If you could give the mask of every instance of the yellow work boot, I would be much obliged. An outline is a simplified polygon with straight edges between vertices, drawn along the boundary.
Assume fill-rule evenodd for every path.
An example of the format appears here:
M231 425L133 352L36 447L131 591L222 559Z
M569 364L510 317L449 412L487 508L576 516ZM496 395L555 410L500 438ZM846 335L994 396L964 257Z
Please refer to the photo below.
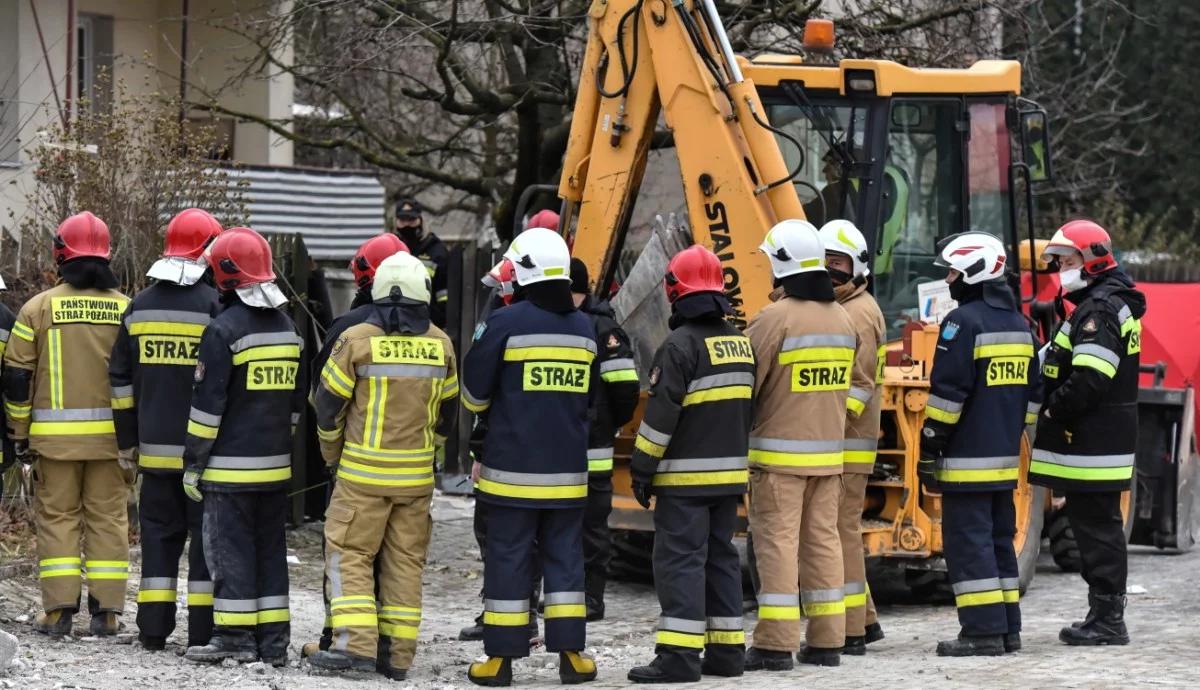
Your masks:
M89 630L92 635L102 637L115 635L119 631L120 626L117 614L113 612L103 612L92 615L89 625Z
M471 664L468 673L469 681L477 685L491 687L503 687L512 685L512 659L505 657L490 657L484 662L476 662Z
M72 634L73 615L70 610L59 609L52 611L38 614L33 626L35 631L44 634L56 636L62 636Z
M578 652L572 651L560 652L560 664L559 675L562 684L578 684L595 680L597 676L597 668L593 659Z
M320 651L320 646L318 642L310 642L302 644L301 653L302 658L308 658Z

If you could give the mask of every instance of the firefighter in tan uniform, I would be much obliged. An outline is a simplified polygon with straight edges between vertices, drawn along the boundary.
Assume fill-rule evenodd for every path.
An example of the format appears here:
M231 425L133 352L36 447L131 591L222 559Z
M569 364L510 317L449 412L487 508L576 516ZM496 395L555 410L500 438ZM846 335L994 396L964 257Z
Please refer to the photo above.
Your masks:
M373 303L366 320L345 330L333 345L314 396L322 454L338 478L326 514L326 575L329 587L332 636L331 649L313 654L308 661L317 668L339 671L375 671L379 636L389 637L390 659L378 667L390 679L403 680L413 660L421 614L421 578L432 527L430 507L434 485L433 466L435 449L443 444L457 418L458 384L454 351L449 337L430 322L430 280L422 261L405 252L386 258L377 269L372 290ZM380 559L378 589L372 567Z
M843 489L838 521L843 553L845 607L846 611L846 641L841 653L855 655L865 654L866 644L883 637L866 583L861 519L867 484L874 466L880 428L883 356L886 345L884 317L875 299L867 290L868 264L869 255L866 239L850 220L832 220L819 230L825 251L826 267L832 281L836 300L848 313L857 332L858 346L852 370L845 431Z
M760 248L768 254L781 296L753 319L745 332L752 342L756 363L756 411L749 442L750 488L751 496L749 518L760 580L759 617L745 664L746 671L792 669L791 653L801 649L800 612L808 618L806 644L799 657L802 663L838 666L845 633L844 575L841 542L838 531L838 507L841 502L845 421L857 340L853 323L844 309L836 303L818 230L805 220L785 220L771 229Z
M107 370L109 357L128 299L116 290L117 281L109 267L110 237L106 223L86 211L63 221L54 238L54 256L62 283L31 298L20 310L5 354L4 389L9 433L21 462L35 466L36 520L40 579L45 613L38 616L34 629L52 635L70 634L73 616L80 606L82 578L87 577L91 634L108 636L118 631L117 616L123 612L128 572L127 496L133 475L119 465Z

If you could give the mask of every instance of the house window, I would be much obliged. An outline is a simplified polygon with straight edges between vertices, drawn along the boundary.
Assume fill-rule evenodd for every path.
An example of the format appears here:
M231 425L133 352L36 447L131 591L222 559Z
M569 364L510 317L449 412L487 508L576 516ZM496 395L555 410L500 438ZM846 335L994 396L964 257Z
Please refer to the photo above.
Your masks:
M111 109L113 52L113 21L111 17L91 14L78 14L76 25L76 75L75 92L78 99L77 112L83 109L106 112Z

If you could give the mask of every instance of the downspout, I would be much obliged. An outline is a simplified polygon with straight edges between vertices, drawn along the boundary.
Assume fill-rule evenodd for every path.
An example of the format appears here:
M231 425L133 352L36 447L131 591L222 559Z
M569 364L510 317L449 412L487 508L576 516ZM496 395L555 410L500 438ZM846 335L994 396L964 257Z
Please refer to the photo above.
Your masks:
M179 90L179 121L181 125L185 121L187 113L186 98L188 47L190 0L182 0L181 38L180 53Z
M73 78L75 65L76 15L76 9L75 0L68 0L67 9L66 63L64 93L64 130L69 129L72 113Z

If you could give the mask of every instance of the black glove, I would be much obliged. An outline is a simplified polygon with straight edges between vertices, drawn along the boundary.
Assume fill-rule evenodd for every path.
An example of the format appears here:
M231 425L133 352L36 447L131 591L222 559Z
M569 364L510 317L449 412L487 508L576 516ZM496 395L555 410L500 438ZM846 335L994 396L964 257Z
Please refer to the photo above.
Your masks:
M632 482L632 489L635 500L645 509L649 509L651 504L652 488L651 484L638 481Z
M937 460L942 453L944 445L941 438L937 436L933 429L927 427L922 430L922 436L920 446L920 455L917 467L918 477L928 491L937 491L939 487L936 477Z

